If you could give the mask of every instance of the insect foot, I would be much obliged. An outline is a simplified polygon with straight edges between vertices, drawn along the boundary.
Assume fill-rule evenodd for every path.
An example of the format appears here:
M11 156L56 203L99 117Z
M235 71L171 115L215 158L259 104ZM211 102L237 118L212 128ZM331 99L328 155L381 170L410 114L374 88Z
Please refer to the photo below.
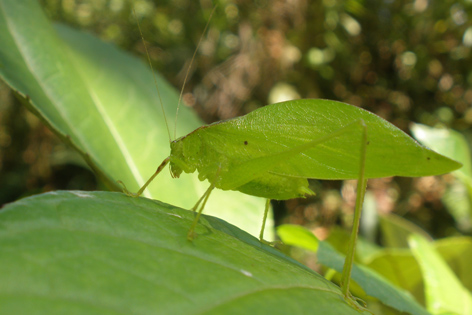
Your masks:
M124 193L129 196L134 197L139 197L139 195L135 193L130 192L126 187L124 183L120 180L118 180L117 183L122 186L122 189L123 193Z
M278 240L279 241L272 241L272 242L264 240L265 239L259 239L260 242L264 244L272 247L276 247L284 244L283 242Z
M195 233L194 229L190 229L187 234L187 239L188 241L192 241L197 237L197 233Z
M373 315L375 315L374 313L367 308L367 303L363 300L354 296L349 292L348 293L345 297L344 295L344 300L352 307L356 309L357 311L362 312L367 312Z

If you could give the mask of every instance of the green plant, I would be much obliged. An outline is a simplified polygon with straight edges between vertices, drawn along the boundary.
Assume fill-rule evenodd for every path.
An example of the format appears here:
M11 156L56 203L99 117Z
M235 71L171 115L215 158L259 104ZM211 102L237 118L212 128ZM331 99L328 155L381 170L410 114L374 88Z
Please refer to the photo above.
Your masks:
M204 312L208 313L233 312L249 307L268 312L311 311L342 313L355 312L344 300L339 288L269 247L261 244L247 234L224 222L208 217L196 228L201 237L189 244L183 235L192 217L191 213L144 199L132 199L116 193L57 192L24 199L5 207L0 214L2 223L2 258L1 307L6 312L41 310L48 313L69 310L92 313L139 312ZM154 104L154 89L150 75L142 64L92 37L59 25L55 31L46 20L35 2L5 1L1 1L0 40L3 44L1 51L1 74L23 103L34 112L62 138L80 152L91 168L112 188L116 188L113 179L121 179L136 187L143 182L142 174L150 173L157 159L167 152L167 141L158 140L163 128L153 127L161 118ZM185 199L181 202L193 203L200 195L198 181L194 178L188 182L159 181L151 193L161 199L177 194ZM389 300L378 298L392 307L418 314L426 313L414 300L400 293ZM161 81L159 85L164 93L165 104L176 104L174 91ZM198 122L188 111L180 117L187 121L185 134L197 127ZM148 152L135 145L136 140L144 137L158 146L146 146ZM238 204L237 208L244 207L230 222L235 222L252 208ZM225 210L229 201L222 202L213 196L216 210ZM248 201L255 204L254 211L262 210L262 202ZM128 111L115 111L117 105L123 106ZM250 219L244 226L256 226ZM246 199L245 195L238 194L235 199ZM264 285L255 289L254 282ZM130 79L141 84L130 85ZM166 149L159 149L158 145L165 145Z

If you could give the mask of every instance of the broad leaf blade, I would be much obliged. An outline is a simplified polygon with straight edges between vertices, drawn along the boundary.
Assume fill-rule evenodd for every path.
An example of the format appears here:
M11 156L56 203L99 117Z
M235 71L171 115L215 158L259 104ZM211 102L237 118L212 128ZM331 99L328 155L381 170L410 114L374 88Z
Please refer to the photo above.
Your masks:
M411 314L419 314L426 315L429 313L423 308L413 299L409 293L398 288L393 285L386 279L372 270L364 266L354 264L352 274L352 279L364 290L366 294L378 299L384 304L403 312L407 312ZM314 248L319 246L317 254L320 263L341 273L344 262L344 257L325 242L319 242L312 234L296 230L303 230L303 227L288 225L282 225L277 228L278 234L287 245L299 246L306 249Z
M169 141L151 73L142 62L91 36L63 26L58 27L59 36L44 16L36 1L22 1L0 0L0 74L7 83L23 100L26 105L42 119L63 139L79 151L89 164L106 183L118 190L115 180L122 180L131 191L136 191L152 174L160 163L169 153ZM210 199L206 210L240 226L257 235L264 205L263 200L236 193L215 192ZM173 179L165 169L144 195L187 208L191 208L209 185L200 182L195 174L181 177L178 181ZM178 100L177 93L158 75L157 79L167 113L173 113ZM183 107L180 116L181 135L201 125L194 114ZM221 203L226 205L222 210Z
M6 206L0 213L0 308L4 314L29 313L61 314L65 313L110 314L230 314L243 313L266 314L274 313L307 314L315 311L321 314L359 314L344 301L340 289L320 276L233 226L213 217L203 217L197 228L198 237L191 243L185 237L194 216L192 212L143 198L131 198L119 193L99 192L55 192L27 198Z
M410 235L410 245L413 253L421 268L425 285L425 297L428 310L434 314L441 314L445 313L452 314L470 314L472 311L472 295L460 282L447 264L435 250L431 244L422 236L417 234Z

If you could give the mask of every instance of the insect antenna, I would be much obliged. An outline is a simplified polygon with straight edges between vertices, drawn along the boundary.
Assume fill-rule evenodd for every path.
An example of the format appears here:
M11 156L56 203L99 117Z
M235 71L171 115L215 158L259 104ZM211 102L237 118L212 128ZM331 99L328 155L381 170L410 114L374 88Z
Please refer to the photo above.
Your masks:
M179 100L177 106L175 119L174 126L174 139L176 139L177 126L178 118L179 111L185 86L190 72L191 67L194 61L199 48L205 34L209 26L212 17L215 11L217 6L215 5L212 10L210 14L209 18L202 34L197 45L193 55L189 66L187 69L183 84L181 90L179 97Z
M170 143L172 140L170 130L162 100L160 92L157 81L156 75L154 71L146 43L144 39L144 38L137 15L134 8L132 8L133 13L136 20L139 31L145 50L148 62L151 69L151 71L153 75L154 84L155 84L158 95L159 102L161 107L164 118L165 123Z

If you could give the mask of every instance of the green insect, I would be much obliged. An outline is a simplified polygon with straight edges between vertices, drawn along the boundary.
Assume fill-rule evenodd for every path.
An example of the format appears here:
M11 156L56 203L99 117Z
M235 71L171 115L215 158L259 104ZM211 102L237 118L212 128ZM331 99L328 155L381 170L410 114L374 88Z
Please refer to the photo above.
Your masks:
M460 168L460 164L419 144L399 129L376 115L351 105L327 100L297 100L265 106L244 116L201 127L185 136L171 142L171 154L162 162L153 175L135 195L139 196L168 163L172 174L177 179L183 172L190 173L198 171L200 180L209 180L210 186L194 207L197 215L188 233L189 240L195 237L194 230L211 192L215 187L225 190L236 190L246 194L267 198L263 225L260 235L261 241L269 206L269 199L285 200L314 194L308 187L308 178L325 179L358 179L354 224L343 274L343 293L348 297L350 275L362 204L368 178L395 176L422 176L442 174Z
M461 164L422 146L398 128L370 112L348 104L320 99L303 99L268 105L244 116L203 126L186 135L170 142L170 154L159 166L156 171L137 193L133 194L124 189L130 195L139 196L159 173L169 164L172 176L178 178L183 173L198 172L200 181L208 180L210 186L193 208L197 213L187 235L189 241L197 237L194 231L200 216L213 189L233 190L267 199L260 238L263 242L263 233L271 199L282 200L291 199L313 194L309 187L308 178L334 180L357 179L357 197L352 234L349 243L349 248L342 275L342 291L347 300L352 301L349 291L349 284L362 205L368 178L398 176L416 177L443 174L459 168Z

